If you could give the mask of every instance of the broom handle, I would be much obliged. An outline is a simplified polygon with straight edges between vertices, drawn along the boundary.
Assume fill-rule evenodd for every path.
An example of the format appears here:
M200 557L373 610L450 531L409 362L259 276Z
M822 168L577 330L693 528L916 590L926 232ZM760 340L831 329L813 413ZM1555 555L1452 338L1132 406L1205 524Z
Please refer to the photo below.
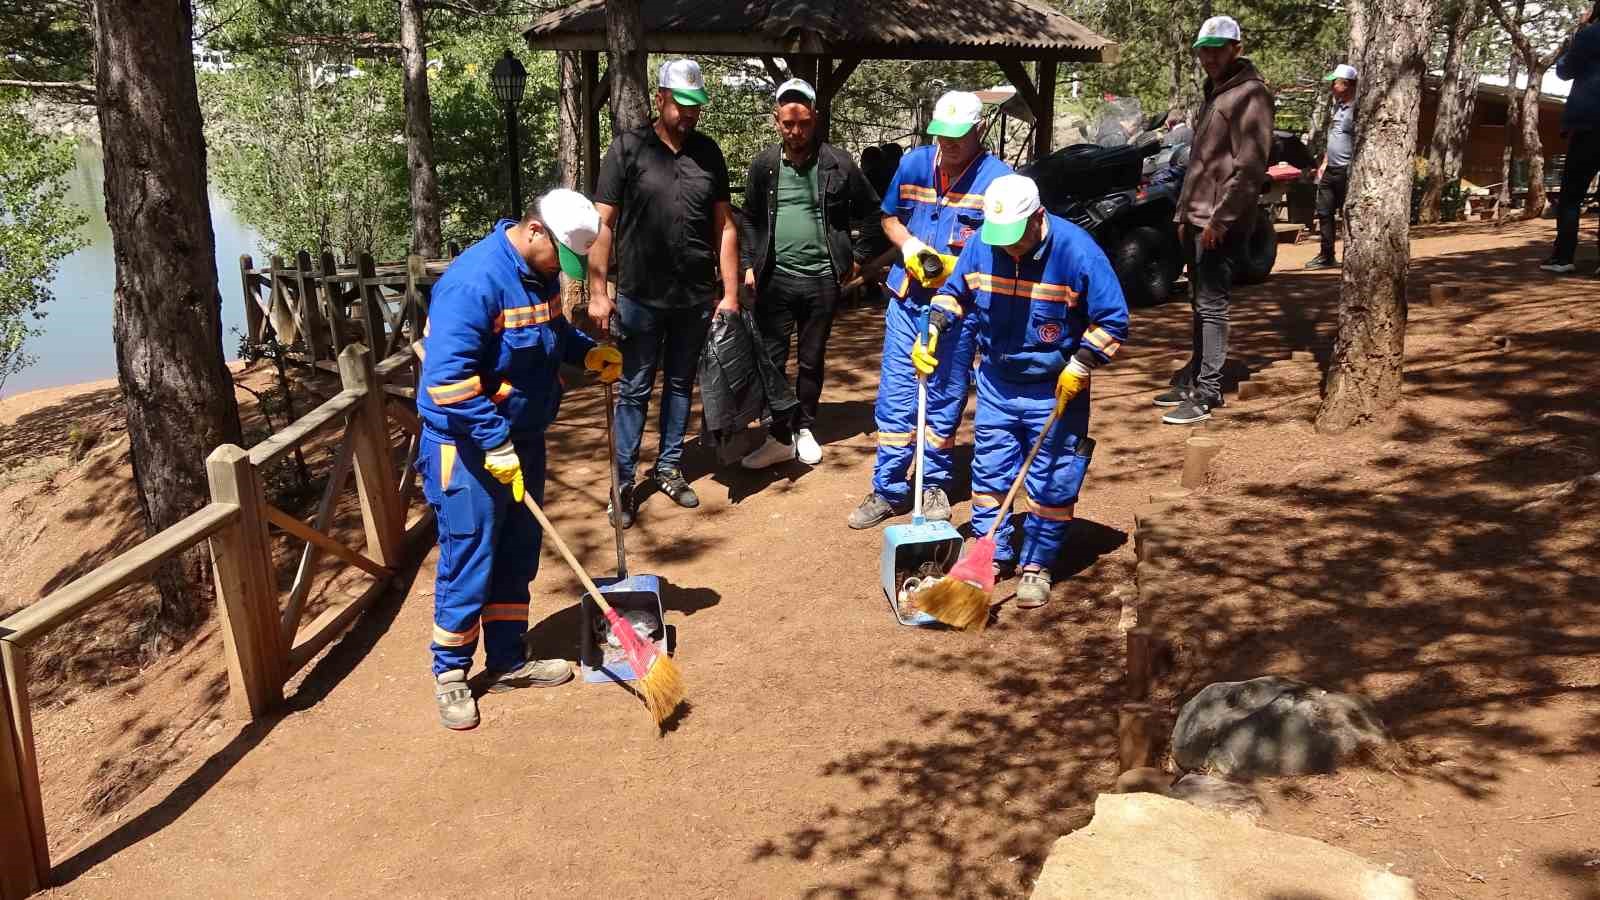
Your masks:
M525 493L524 504L534 516L566 562L572 569L603 613L609 616L613 614L611 606L607 603L599 589L578 561L533 497L532 493Z
M1036 439L1019 472L1008 491L995 522L988 535L989 540L995 538L1001 524L1007 517L1017 494L1044 442L1063 410L1058 406L1052 413L1041 430L1040 436Z
M617 579L622 580L628 579L624 533L622 521L621 499L614 433L614 385L610 382L605 382L605 406L607 443L609 455L610 489L613 522L617 557Z

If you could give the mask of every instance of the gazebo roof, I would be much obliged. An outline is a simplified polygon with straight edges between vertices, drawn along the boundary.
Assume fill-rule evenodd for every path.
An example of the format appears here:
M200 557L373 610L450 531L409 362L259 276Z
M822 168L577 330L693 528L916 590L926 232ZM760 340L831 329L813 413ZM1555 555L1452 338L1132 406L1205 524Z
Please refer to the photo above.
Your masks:
M645 50L653 52L747 56L796 55L875 59L982 59L1116 62L1119 45L1093 32L1066 15L1034 0L803 0L649 0L642 5ZM604 0L584 0L538 18L525 33L530 48L549 50L606 50Z

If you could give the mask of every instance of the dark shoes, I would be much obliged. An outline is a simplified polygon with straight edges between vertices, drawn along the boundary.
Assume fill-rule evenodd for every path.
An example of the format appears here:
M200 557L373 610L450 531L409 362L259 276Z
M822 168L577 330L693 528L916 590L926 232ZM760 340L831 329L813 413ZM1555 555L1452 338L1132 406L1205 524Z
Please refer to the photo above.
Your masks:
M636 507L635 494L636 485L630 483L621 487L619 491L621 506L621 527L625 529L630 527L634 524ZM608 521L614 526L616 525L618 512L609 502L607 508Z
M1206 398L1195 395L1185 397L1178 406L1162 418L1162 422L1167 424L1184 425L1195 424L1210 418L1213 406L1218 405Z
M848 524L851 529L862 530L870 528L894 516L903 514L909 511L909 506L896 506L887 499L875 492L866 496L849 517Z
M1174 386L1165 392L1157 395L1152 401L1155 406L1164 408L1175 407L1181 404L1187 394L1188 388L1181 386Z
M656 471L654 478L660 491L674 501L680 507L692 509L698 507L700 503L698 496L678 470Z
M1326 269L1339 267L1338 261L1320 255L1307 262L1304 266L1305 269L1310 270Z

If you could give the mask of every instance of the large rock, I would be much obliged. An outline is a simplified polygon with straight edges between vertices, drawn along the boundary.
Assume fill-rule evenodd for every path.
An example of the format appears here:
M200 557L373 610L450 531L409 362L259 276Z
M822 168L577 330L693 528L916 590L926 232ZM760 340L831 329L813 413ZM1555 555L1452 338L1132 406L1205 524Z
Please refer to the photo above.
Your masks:
M1318 900L1416 900L1412 880L1392 874L1356 855L1312 839L1279 833L1200 809L1184 802L1148 793L1099 795L1091 823L1055 842L1036 883L1032 900L1104 900L1108 898L1173 898L1177 900L1277 900L1314 897Z
M1332 772L1356 750L1382 746L1389 738L1370 701L1360 695L1333 693L1293 679L1268 676L1245 681L1210 684L1184 705L1178 717L1171 740L1173 759L1185 770L1209 770L1222 775L1256 776L1289 775Z

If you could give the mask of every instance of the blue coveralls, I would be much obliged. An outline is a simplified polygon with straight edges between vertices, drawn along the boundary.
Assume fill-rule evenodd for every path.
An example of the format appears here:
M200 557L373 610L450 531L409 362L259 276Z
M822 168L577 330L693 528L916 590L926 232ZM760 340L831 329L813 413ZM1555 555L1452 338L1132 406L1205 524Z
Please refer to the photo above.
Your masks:
M531 270L504 233L517 223L502 219L492 233L460 254L433 288L425 337L416 347L423 364L417 407L422 421L422 440L416 464L427 500L436 515L440 550L436 573L432 652L434 673L469 669L481 631L488 670L508 671L522 664L529 611L529 585L537 573L542 531L528 509L512 501L510 486L499 482L483 468L485 452L512 440L519 456L527 492L542 504L545 466L544 432L558 411L561 394L560 363L579 364L595 343L560 314L558 277Z
M1073 357L1092 369L1110 361L1128 335L1128 310L1121 287L1104 253L1086 232L1062 218L1047 214L1046 234L1038 247L1018 262L1002 249L971 241L939 294L959 301L980 355L972 493L972 530L986 535L1022 462L1054 408L1057 378ZM1090 393L1087 388L1071 401L1042 447L1024 482L1029 511L1019 563L1049 568L1066 538L1088 462L1075 452L1088 431ZM1010 517L997 532L996 561L1012 561Z
M908 275L901 260L894 263L885 282L893 296L888 305L875 414L878 442L872 489L896 506L906 504L911 494L909 475L915 451L917 376L908 355L918 335L920 322L933 293ZM966 244L975 242L983 221L983 193L994 179L1013 171L1006 163L982 150L946 191L940 192L936 145L913 149L904 156L883 198L882 215L898 217L912 235L940 253L959 253ZM955 435L964 414L973 360L973 340L968 330L952 328L940 336L936 352L940 364L928 379L927 417L924 486L943 488L950 476Z

